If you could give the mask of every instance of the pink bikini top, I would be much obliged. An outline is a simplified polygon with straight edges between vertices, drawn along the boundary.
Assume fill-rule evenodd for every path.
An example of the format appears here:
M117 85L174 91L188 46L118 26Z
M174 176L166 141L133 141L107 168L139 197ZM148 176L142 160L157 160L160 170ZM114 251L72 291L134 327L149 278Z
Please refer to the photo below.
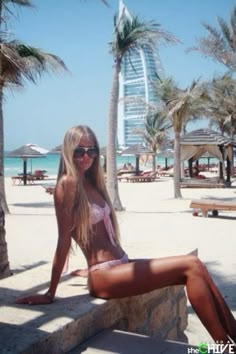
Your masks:
M103 220L105 227L109 237L110 241L112 244L112 245L116 247L117 245L115 241L115 235L113 227L110 216L110 208L108 204L106 202L104 207L102 207L94 203L90 204L90 214L91 222L93 225L98 223Z
M91 222L93 225L103 220L106 229L110 240L113 246L117 247L117 245L115 241L115 235L113 227L110 216L110 208L106 202L104 207L100 207L100 206L94 203L93 203L91 204L90 205L90 214ZM68 255L62 272L64 274L68 273L69 263L69 257Z

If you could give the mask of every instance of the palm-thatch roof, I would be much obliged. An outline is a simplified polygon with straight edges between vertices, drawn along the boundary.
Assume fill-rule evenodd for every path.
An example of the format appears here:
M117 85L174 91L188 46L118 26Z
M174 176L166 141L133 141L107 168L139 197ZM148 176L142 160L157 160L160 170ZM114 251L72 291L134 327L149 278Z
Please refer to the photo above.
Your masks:
M133 155L137 156L149 154L156 154L153 152L154 151L150 149L141 144L136 144L128 147L121 152L121 155Z
M55 147L49 151L49 153L53 153L57 154L61 153L62 145L59 145Z
M24 145L12 151L7 154L7 157L12 157L27 158L45 157L43 153L42 153L38 150L34 148L29 144L25 145Z
M23 178L23 182L25 186L27 182L27 159L30 158L38 158L45 157L45 152L43 153L39 151L48 151L45 149L41 148L37 145L31 144L26 144L10 152L6 155L7 157L16 158L21 158L23 162L23 174L22 172Z
M215 131L205 128L207 129L200 129L192 131L182 136L180 144L183 145L222 145L226 146L232 144L232 140Z
M121 152L121 155L135 155L136 164L135 169L137 175L138 175L140 171L139 168L139 160L141 156L146 155L154 155L155 153L150 149L141 144L136 144L131 146L130 146L125 149Z

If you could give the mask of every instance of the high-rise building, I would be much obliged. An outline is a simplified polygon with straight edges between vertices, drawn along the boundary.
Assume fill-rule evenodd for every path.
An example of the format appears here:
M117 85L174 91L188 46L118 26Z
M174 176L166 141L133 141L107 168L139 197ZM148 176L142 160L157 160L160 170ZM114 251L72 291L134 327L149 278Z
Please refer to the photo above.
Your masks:
M156 90L153 84L156 78L156 74L163 78L163 70L157 49L154 54L150 47L146 46L138 51L134 51L131 55L125 54L122 62L122 66L119 79L119 83L120 89L119 93L118 120L118 143L120 148L136 144L143 143L143 137L133 130L136 128L144 129L144 119L148 109L148 104L158 105L159 101ZM132 20L132 16L121 0L120 0L119 7L119 17L122 22L122 16L126 16Z

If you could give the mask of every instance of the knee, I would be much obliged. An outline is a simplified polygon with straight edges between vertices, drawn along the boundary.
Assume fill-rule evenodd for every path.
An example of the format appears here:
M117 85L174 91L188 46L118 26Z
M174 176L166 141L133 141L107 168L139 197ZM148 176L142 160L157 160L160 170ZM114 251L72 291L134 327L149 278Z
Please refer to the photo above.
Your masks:
M205 267L204 265L198 257L193 255L189 255L188 258L188 269L190 273L195 275L199 275L203 276L205 272Z

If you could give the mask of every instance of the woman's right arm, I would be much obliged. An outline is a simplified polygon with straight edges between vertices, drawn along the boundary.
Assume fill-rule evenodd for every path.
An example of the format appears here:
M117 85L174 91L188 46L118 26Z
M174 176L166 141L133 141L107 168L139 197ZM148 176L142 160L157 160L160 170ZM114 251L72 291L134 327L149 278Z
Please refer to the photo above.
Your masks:
M71 243L72 216L72 206L73 196L72 187L70 183L66 182L59 182L55 190L54 197L55 208L58 228L58 239L57 246L54 257L52 269L50 286L48 291L51 297L55 296L57 286L70 249Z
M24 298L17 300L17 303L36 304L47 304L52 302L54 298L64 265L66 261L70 249L71 243L71 235L70 237L72 226L72 212L73 191L74 189L71 184L59 182L55 188L54 197L55 206L57 222L58 226L58 240L53 262L51 274L51 279L49 288L45 295L36 295L28 296Z

